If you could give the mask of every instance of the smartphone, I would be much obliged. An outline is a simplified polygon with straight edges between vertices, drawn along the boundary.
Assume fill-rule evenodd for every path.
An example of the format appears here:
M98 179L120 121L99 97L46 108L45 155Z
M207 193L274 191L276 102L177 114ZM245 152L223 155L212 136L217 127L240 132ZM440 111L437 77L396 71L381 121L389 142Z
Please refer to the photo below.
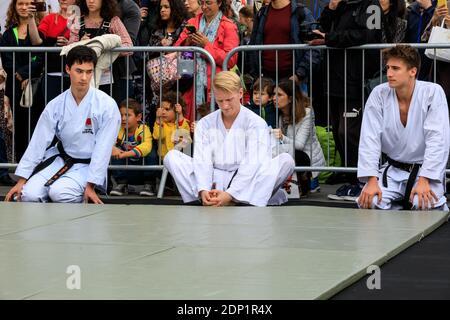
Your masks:
M196 33L197 31L195 26L193 25L186 25L186 29L191 33Z
M140 7L147 7L148 9L149 5L149 1L147 0L141 0L140 3Z
M438 8L444 5L446 8L447 6L447 0L438 0L437 3L437 8Z
M47 10L47 3L45 2L32 2L32 3L35 7L37 12L46 12Z

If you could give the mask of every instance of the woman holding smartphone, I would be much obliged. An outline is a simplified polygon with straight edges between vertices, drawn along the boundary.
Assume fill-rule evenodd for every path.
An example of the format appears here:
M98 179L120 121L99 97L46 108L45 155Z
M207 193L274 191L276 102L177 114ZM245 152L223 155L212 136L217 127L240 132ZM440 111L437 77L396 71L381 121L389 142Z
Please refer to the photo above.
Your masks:
M70 14L68 10L70 6L75 5L76 0L59 0L60 11L57 13L51 13L44 18L39 25L38 30L44 46L48 47L55 46L66 46L70 37L70 32L68 22L68 17ZM64 63L58 53L47 53L47 86L44 81L41 81L41 92L46 93L46 97L44 97L44 102L50 101L64 91L69 88L70 82L68 77L64 76Z
M191 32L185 28L174 46L197 46L202 48L209 52L214 58L216 65L216 73L222 71L223 62L226 56L231 50L239 45L239 37L236 25L227 17L228 7L225 0L202 0L201 5L202 13L188 20L188 24L195 27L196 32ZM186 118L193 122L196 107L210 101L210 88L211 68L208 62L201 55L197 54L197 64L196 87L186 92L183 97L187 106ZM236 54L228 61L228 68L231 69L237 62L238 55Z
M187 12L182 1L183 0L159 0L157 7L160 10L155 23L155 28L151 34L148 42L146 45L155 47L162 46L173 46L179 37L185 26L187 17ZM150 86L150 81L147 81L148 88L146 89L148 93L148 100L150 101L151 109L149 116L150 123L153 123L156 115L155 111L156 107L160 105L159 96L159 91L154 93ZM160 56L159 52L148 52L148 58L152 59Z
M31 62L29 52L1 52L1 56L3 67L8 75L6 82L6 90L5 95L10 98L11 106L14 117L14 125L16 132L14 143L16 159L20 159L27 148L29 135L31 137L32 132L39 116L39 111L35 108L28 109L20 107L20 99L22 94L22 90L27 86L29 79L37 77L42 72L42 66L40 55L35 54L31 54ZM42 41L39 35L36 20L36 9L31 0L12 0L7 11L6 25L6 29L3 35L0 46L11 47L29 47L41 45Z

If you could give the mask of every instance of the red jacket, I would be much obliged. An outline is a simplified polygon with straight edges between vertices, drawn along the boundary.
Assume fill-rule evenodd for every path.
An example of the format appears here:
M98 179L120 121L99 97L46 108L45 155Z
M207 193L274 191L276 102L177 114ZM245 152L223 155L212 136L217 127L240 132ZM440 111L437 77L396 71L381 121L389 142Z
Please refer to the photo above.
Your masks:
M210 53L214 59L216 64L216 73L222 71L222 67L225 57L231 50L239 45L239 37L237 27L231 20L224 16L221 19L213 45L209 41L204 49ZM187 91L183 97L186 103L188 109L185 116L190 120L194 120L193 116L193 89L188 91ZM203 15L202 13L190 19L187 23L195 26L198 31L200 23L200 20ZM188 35L187 30L184 29L174 46L182 46ZM207 95L208 103L210 100L210 84L211 68L209 64L207 64L207 72L208 82ZM238 55L236 54L228 61L228 69L230 69L237 63Z

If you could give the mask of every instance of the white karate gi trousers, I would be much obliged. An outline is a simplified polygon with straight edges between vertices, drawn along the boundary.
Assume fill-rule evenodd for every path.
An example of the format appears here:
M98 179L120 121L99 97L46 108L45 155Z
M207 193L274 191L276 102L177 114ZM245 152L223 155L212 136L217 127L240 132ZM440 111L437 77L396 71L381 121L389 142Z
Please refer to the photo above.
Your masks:
M251 185L246 186L245 191L245 195L237 196L235 200L243 203L247 203L256 206L279 205L288 201L287 197L281 188L287 178L293 174L295 165L294 161L288 153L283 153L274 158L268 163L260 167L253 180ZM176 150L172 150L164 157L164 165L168 170L174 179L182 198L185 203L199 200L197 186L194 171L193 158L190 157ZM233 177L234 171L226 171L214 168L214 180L216 183L216 189L226 191L230 181Z
M47 181L64 166L64 162L61 157L57 157L54 162L44 169L34 175L27 181L22 190L21 202L48 202L49 199L54 202L63 203L81 203L83 200L83 196L87 182L89 164L75 164L64 174L51 185L48 187L44 186Z
M372 208L388 210L401 210L403 209L402 205L397 202L402 200L404 196L409 175L409 172L390 166L387 173L387 189L383 185L383 173L386 165L383 165L378 174L378 183L382 193L382 199L379 205L378 202L378 196L374 196L372 203ZM430 186L432 191L434 192L438 199L434 206L429 208L430 209L449 211L447 204L446 205L447 200L444 194L445 192L444 184L440 181L434 180L430 180ZM413 199L413 206L411 210L418 210L418 198L416 194ZM419 177L417 177L413 189L417 183Z

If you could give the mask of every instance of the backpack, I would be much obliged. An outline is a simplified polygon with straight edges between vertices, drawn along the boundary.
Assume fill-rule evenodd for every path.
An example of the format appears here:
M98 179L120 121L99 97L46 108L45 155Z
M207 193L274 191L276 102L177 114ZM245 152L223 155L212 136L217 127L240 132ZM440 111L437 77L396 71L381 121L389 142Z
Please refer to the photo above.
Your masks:
M324 154L327 166L334 167L341 167L341 161L339 153L336 148L334 140L332 131L331 130L331 126L329 127L316 126L316 133L320 144ZM325 172L325 171L320 173L318 177L320 183L326 183L326 180L334 173L329 171ZM330 156L328 160L328 139L329 141L329 152Z
M97 29L96 34L90 36L91 39L97 36L99 36L110 33L109 28L110 30L110 21L103 20L101 27ZM80 22L79 39L80 39L83 37L86 32L86 30L91 30L95 28L86 28L85 23L84 16L81 16L80 18Z

